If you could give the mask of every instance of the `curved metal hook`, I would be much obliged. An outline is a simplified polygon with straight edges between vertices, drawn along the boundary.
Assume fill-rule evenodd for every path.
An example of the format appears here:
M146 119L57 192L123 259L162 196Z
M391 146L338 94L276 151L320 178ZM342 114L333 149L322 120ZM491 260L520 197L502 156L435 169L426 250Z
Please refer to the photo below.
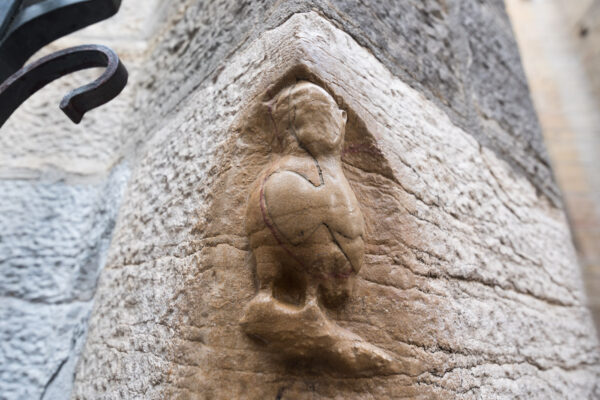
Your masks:
M8 18L5 25L0 20L0 81L5 80L23 66L28 59L37 51L47 44L59 38L85 27L106 19L118 12L122 0L37 0L34 4L21 8L23 0L11 0L15 6L6 9L5 13ZM5 3L8 0L0 0Z
M61 110L75 123L79 123L86 112L108 102L117 96L124 88L128 79L128 73L115 52L106 46L98 45L82 45L59 51L42 58L20 69L0 85L0 127L21 104L34 93L49 83L67 74L92 67L107 67L103 74L93 82L69 92L60 103Z

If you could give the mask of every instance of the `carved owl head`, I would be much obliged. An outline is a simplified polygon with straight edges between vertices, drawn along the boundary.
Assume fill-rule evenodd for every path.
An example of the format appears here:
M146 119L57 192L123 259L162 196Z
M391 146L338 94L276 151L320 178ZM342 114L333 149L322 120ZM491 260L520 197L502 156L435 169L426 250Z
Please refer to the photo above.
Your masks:
M307 151L313 156L332 154L339 154L343 144L346 119L346 112L340 109L335 101L329 93L319 86L307 81L302 81L282 90L274 100L271 107L273 118L278 135L283 135L280 140L284 148L296 145Z

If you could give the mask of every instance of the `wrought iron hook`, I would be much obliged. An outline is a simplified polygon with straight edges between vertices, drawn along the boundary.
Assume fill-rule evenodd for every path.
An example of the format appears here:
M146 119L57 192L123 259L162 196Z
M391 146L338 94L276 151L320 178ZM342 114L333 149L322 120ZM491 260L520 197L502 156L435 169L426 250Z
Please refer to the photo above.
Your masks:
M85 45L59 51L23 67L27 59L43 46L58 38L114 15L120 8L121 0L0 0L0 82L5 81L0 86L0 127L27 98L50 82L69 73L92 67L107 67L102 76L92 83L72 91L63 98L60 107L73 122L78 123L86 112L111 100L119 94L127 83L128 73L115 52L107 47L99 45Z
M59 51L42 58L22 68L0 85L0 127L21 104L34 93L49 83L67 74L84 69L95 67L107 67L103 74L93 82L69 92L60 103L61 110L75 123L79 123L86 112L111 100L121 92L127 83L128 77L127 71L115 52L106 46L98 45L83 45Z
M5 80L23 66L28 59L37 51L47 44L59 38L108 18L115 14L120 8L121 0L8 0L8 5L1 6L6 9L4 15L0 12L0 18L4 17L4 21L0 21L0 81Z

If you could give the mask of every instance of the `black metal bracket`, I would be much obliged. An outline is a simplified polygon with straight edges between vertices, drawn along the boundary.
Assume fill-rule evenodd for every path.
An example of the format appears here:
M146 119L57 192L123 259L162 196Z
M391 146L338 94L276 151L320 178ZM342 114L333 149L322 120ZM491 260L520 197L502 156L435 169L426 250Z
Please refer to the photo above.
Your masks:
M8 118L27 98L50 82L62 76L82 69L102 66L107 67L103 75L94 82L71 92L61 101L61 109L77 124L85 112L109 101L121 92L127 82L127 71L114 51L104 46L94 45L80 46L60 51L43 58L25 67L22 66L36 51L54 40L114 15L120 8L121 0L0 0L0 83L0 123L0 127Z
M103 74L95 81L72 91L65 96L60 104L61 110L75 123L79 123L86 112L111 100L119 94L127 83L128 75L125 68L114 51L107 47L99 45L82 45L53 53L34 62L19 70L4 82L0 86L0 127L17 108L29 97L47 84L67 74L83 69L95 67L107 67Z

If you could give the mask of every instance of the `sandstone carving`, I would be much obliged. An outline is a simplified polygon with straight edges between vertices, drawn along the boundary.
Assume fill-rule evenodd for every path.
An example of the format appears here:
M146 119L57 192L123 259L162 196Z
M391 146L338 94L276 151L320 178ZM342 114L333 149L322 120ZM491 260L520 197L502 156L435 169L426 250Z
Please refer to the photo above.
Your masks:
M362 266L364 253L364 220L357 200L343 172L340 157L345 134L346 112L339 109L335 101L324 89L310 82L299 82L281 91L268 106L274 128L273 159L257 179L251 190L247 207L246 227L256 264L259 292L248 305L241 323L245 332L286 356L322 361L336 370L361 375L394 373L396 364L387 353L331 321L326 315L325 309L339 307L351 293L355 278Z

